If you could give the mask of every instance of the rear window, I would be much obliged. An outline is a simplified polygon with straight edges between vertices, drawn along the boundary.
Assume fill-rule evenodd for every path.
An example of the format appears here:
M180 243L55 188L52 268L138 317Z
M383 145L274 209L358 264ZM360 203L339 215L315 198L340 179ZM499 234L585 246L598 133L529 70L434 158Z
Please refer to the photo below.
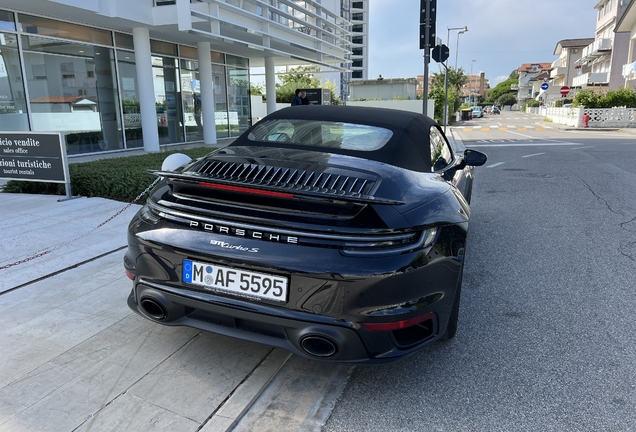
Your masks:
M249 141L268 142L316 147L333 148L346 150L369 151L378 150L388 142L392 135L391 131L383 128L358 124L294 119L276 119L258 123L248 136Z

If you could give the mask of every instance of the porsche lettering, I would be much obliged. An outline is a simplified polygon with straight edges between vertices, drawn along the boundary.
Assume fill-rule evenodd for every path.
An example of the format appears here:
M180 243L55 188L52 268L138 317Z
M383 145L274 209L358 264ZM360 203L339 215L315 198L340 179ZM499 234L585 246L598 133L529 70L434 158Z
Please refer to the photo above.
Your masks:
M249 230L205 223L202 223L198 221L190 221L189 226L192 227L201 228L206 231L236 236L239 237L251 238L261 240L265 240L273 242L278 242L292 244L298 244L299 241L298 237L292 236L287 236L278 234L266 233L253 230Z

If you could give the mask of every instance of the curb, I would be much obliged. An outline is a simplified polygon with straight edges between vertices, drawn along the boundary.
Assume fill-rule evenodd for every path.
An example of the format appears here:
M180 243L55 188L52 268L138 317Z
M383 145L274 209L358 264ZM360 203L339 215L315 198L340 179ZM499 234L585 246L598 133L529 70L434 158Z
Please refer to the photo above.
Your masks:
M230 432L252 405L291 356L291 352L278 348L274 348L247 378L244 382L239 385L231 395L200 430L200 432Z

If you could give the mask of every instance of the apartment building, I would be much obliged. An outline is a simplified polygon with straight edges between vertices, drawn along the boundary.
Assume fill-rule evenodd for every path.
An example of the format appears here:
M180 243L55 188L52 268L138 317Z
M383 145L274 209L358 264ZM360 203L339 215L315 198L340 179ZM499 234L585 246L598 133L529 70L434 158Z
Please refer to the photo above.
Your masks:
M519 77L519 81L516 87L517 92L517 100L519 105L523 105L528 103L532 99L538 95L538 91L533 91L533 80L542 74L545 78L549 78L548 74L552 68L552 64L549 62L540 62L538 63L523 63L518 69ZM515 90L514 86L511 90Z
M589 66L581 61L584 51L588 49L590 44L594 44L595 38L580 38L576 39L567 39L559 41L555 48L554 54L560 57L552 63L552 67L550 73L550 88L547 93L556 95L560 97L559 89L564 86L573 87L577 86L577 82L581 81L580 77L586 73Z
M489 80L485 76L485 72L482 72L478 75L468 75L466 83L462 87L462 92L463 96L472 100L478 97L483 97L484 99L487 95L487 91L490 89Z
M250 89L250 66L264 66L267 85L268 112L275 111L275 67L288 64L312 64L346 73L351 51L349 21L343 18L339 10L333 11L312 0L81 0L3 0L0 6L0 130L64 132L68 155L117 151L142 147L147 151L158 151L160 145L202 141L208 144L240 134L251 125Z
M627 4L626 8L618 22L615 29L617 35L624 35L628 36L628 43L627 58L625 63L622 68L622 74L624 81L624 86L627 88L636 88L636 5L635 7L636 1L632 1Z
M630 0L601 0L596 5L597 19L594 39L583 50L581 56L576 65L580 67L580 74L573 79L572 86L583 89L592 88L618 89L626 83L623 74L623 65L627 63L630 46L630 37L628 33L615 33L617 24L625 12Z

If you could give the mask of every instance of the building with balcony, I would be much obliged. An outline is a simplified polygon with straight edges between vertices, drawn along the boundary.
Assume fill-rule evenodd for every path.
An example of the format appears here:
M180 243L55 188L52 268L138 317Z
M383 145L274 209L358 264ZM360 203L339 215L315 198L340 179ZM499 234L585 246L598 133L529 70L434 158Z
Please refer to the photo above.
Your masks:
M0 12L0 130L25 131L63 131L69 155L142 148L147 151L158 151L161 145L194 142L215 143L220 139L237 136L251 125L250 90L250 66L264 66L269 113L275 110L275 67L289 64L310 64L346 73L351 59L350 22L341 16L340 0L336 11L323 7L319 1L307 0L81 0L3 0Z
M594 42L594 38L581 38L577 39L567 39L559 41L555 48L554 54L560 57L552 63L552 68L550 72L550 79L549 83L555 95L558 93L557 90L564 86L573 87L573 81L582 71L579 61L582 55L583 50L590 44ZM552 93L549 88L548 93Z
M615 32L617 35L626 35L629 39L627 58L622 67L622 74L624 81L624 86L627 88L636 88L636 5L635 7L636 1L632 0L627 6L615 28Z
M616 89L624 85L625 81L623 75L623 65L627 63L628 54L630 43L629 35L615 32L617 24L626 11L629 0L601 0L596 4L597 18L595 37L583 50L580 58L577 63L579 73L575 78L572 85L581 89L603 87L607 89Z
M533 91L533 87L531 80L542 74L548 74L552 67L550 62L543 62L541 63L523 63L518 69L519 77L517 98L519 105L525 104L534 96Z
M488 90L490 89L489 80L485 77L485 73L483 71L478 75L468 75L466 83L462 87L462 95L470 100L476 99L479 97L486 98Z

